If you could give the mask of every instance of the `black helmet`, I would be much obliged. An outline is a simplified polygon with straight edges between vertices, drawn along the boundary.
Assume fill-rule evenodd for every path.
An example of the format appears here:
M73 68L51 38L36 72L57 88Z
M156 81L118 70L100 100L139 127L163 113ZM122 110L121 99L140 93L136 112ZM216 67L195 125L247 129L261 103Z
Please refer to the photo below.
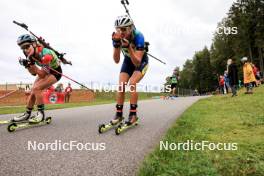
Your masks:
M17 44L19 45L23 45L22 44L27 42L31 43L36 42L36 38L33 36L28 34L24 34L20 36L19 36L17 40Z

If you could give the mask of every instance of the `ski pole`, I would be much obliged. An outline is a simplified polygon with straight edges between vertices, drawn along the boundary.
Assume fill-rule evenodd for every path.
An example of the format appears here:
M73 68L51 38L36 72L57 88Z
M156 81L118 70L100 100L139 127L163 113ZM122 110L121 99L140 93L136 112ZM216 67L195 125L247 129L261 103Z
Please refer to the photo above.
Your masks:
M148 55L160 62L164 64L165 66L166 64L166 63L159 59L149 53L146 54Z
M126 11L126 12L129 16L131 18L128 8L125 6L130 4L129 3L128 0L121 0L121 3L124 7Z
M129 1L127 0L121 0L121 3L125 9L126 12L128 16L132 19L128 9L127 6L128 4L129 6ZM159 59L151 54L148 53L148 49L149 48L147 48L147 50L145 51L147 54L148 55L153 58L162 63L166 65L167 64L163 61ZM149 47L148 46L149 44L149 42L145 42L146 47ZM135 27L135 26L133 23L134 27Z
M77 81L76 81L73 79L61 73L56 70L51 68L52 67L48 67L49 69L57 73L58 74L59 74L64 77L68 79L81 86L87 89L88 90L92 90L90 89L84 85L80 83Z
M47 67L47 68L53 71L58 74L59 74L64 77L68 79L81 86L85 88L86 88L86 89L91 91L91 89L90 89L84 85L77 81L71 78L70 77L63 74L52 68L48 66ZM30 58L37 62L39 62L39 61L32 57ZM27 59L25 60L29 60L31 59Z

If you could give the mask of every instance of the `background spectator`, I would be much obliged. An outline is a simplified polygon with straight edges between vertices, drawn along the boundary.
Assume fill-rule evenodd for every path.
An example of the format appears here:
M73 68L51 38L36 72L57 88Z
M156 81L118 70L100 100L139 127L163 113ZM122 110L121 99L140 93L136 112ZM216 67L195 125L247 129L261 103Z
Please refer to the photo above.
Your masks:
M257 66L253 65L255 64L252 64L253 72L256 79L256 80L253 84L254 87L256 87L260 85L260 72L258 68L257 67Z
M229 92L230 84L228 76L228 72L226 70L224 73L224 81L225 83L224 84L225 90L228 95Z
M72 90L71 85L69 82L68 85L65 89L65 103L68 103L69 102Z
M59 83L55 89L56 92L62 93L63 91L63 84L61 82L60 85Z
M224 94L224 84L225 84L224 80L224 76L220 75L219 80L219 89L220 93Z
M232 93L232 97L235 96L237 96L237 86L239 85L238 74L238 70L236 65L232 59L229 59L228 62L228 73L229 83L231 87Z
M241 60L241 61L243 65L243 70L244 84L246 88L246 90L245 94L252 94L253 92L253 87L252 83L256 81L254 74L253 69L251 65L248 61L247 57L243 57Z

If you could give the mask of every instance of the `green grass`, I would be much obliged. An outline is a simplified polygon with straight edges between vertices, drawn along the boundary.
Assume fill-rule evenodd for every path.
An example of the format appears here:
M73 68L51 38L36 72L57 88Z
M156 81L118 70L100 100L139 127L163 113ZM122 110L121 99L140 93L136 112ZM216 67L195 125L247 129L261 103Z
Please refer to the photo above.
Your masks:
M215 143L237 143L238 150L221 151L217 150L212 151L208 150L201 151L193 150L186 151L182 150L160 150L159 145L146 157L139 170L138 176L153 176L157 175L164 176L221 176L264 176L264 86L256 88L253 95L244 95L241 89L238 97L231 98L230 95L220 96L214 96L207 99L200 100L188 109L172 126L167 132L162 141L172 143L186 142L188 140L193 140L194 142L209 141Z
M110 92L109 93L105 92L96 92L95 97L96 95L96 99L94 101L90 102L71 103L63 104L50 104L45 106L45 108L46 110L59 109L76 107L87 106L98 105L103 104L107 104L114 103L115 101L115 99L116 93ZM8 114L21 113L25 111L25 107L23 106L16 106L12 107L0 107L0 114ZM139 99L142 100L150 99L154 96L158 96L163 94L157 93L139 93ZM126 93L126 101L130 100L129 99L129 93Z

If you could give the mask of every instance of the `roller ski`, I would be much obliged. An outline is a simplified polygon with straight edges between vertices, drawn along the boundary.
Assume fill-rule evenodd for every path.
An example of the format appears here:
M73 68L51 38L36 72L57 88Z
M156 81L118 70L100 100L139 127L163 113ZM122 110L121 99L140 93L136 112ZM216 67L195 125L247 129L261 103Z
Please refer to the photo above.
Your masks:
M117 117L117 116L107 124L103 124L99 125L99 127L98 131L100 134L110 130L111 129L121 124L122 124L124 117Z
M18 123L23 122L27 122L30 117L30 114L26 112L25 113L19 116L13 118L9 120L0 120L0 124L10 124L15 122Z
M124 124L117 125L119 126L115 129L115 134L118 135L130 128L138 125L138 117L136 116L129 116L128 122L127 120Z
M0 120L0 125L8 124L11 123L11 120Z
M12 119L10 124L8 125L7 129L9 132L13 132L17 130L17 129L30 128L28 127L39 126L49 124L51 123L52 118L50 117L45 118L44 115L44 113L40 112L38 112L36 116L34 116L30 117L30 114L24 113L23 115L16 117Z

